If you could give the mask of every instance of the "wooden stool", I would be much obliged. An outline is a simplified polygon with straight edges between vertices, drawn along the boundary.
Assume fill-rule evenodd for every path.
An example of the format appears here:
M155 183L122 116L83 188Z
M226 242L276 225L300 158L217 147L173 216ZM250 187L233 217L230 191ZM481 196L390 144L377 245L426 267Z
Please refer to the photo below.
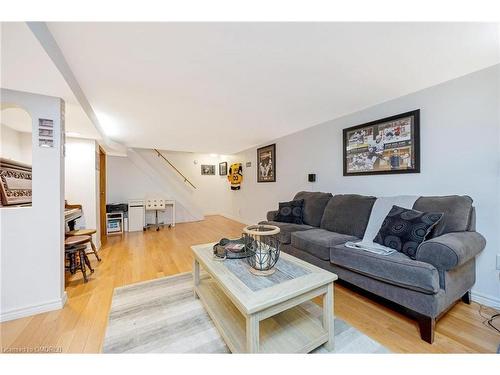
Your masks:
M81 229L77 230L73 230L65 233L66 237L77 236L90 236L91 238L90 242L93 254L94 254L98 261L102 261L101 260L98 254L95 246L92 240L92 235L96 233L96 229Z
M69 262L69 265L65 267L70 271L71 274L75 274L77 269L81 271L84 279L84 283L88 282L85 263L86 263L85 258L85 253L86 245L77 245L79 246L71 247L65 249L65 255ZM90 272L93 272L92 268Z
M91 241L91 236L72 236L65 239L65 253L68 258L69 262L69 270L73 275L76 271L76 257L78 254L79 262L79 268L83 275L85 284L88 281L86 271L86 265L90 270L92 274L94 271L91 266L90 262L86 254L86 244Z

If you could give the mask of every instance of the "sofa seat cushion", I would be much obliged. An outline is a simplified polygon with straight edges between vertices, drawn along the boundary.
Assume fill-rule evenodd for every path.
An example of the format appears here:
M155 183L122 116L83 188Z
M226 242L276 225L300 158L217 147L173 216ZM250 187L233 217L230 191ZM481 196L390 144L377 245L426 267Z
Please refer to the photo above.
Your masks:
M439 274L436 268L431 264L410 259L408 256L398 252L388 255L380 255L357 249L348 248L342 245L338 245L331 249L330 254L330 262L334 264L369 277L391 284L412 290L429 294L436 294L439 290Z
M360 239L353 236L328 231L323 229L312 229L307 231L292 233L291 240L292 246L296 248L307 252L323 260L330 260L330 248L340 244L343 244L348 241L355 241Z
M263 221L258 224L272 225L276 226L280 228L280 232L278 236L279 239L282 244L290 244L291 240L291 235L293 232L310 230L316 228L309 225L302 224L286 223L274 221Z

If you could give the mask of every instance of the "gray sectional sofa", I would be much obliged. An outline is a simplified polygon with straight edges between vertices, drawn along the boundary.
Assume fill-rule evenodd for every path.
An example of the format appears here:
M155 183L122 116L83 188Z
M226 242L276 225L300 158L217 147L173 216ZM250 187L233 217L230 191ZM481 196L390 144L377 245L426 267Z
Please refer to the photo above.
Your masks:
M433 342L435 321L460 299L470 304L470 290L475 282L475 256L484 249L486 242L483 236L475 231L475 211L470 196L450 196L420 197L415 203L413 208L420 211L444 212L444 217L431 233L428 239L419 246L414 260L399 252L388 255L381 255L345 247L346 241L355 241L362 238L376 197L356 195L333 195L329 193L313 192L299 192L293 199L304 199L303 225L284 223L275 221L277 211L268 212L266 220L260 224L272 224L281 228L280 236L281 250L337 274L341 280L384 302L390 301L390 306L402 310L418 321L422 339L430 343Z

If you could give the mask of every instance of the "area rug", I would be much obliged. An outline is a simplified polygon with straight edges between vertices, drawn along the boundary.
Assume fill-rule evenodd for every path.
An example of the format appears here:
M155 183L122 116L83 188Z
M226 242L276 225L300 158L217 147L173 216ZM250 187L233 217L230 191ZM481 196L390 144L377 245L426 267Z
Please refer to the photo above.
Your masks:
M209 316L204 309L200 301L193 296L193 282L191 273L183 273L177 275L134 284L115 289L103 348L103 353L230 353L228 349ZM389 350L340 319L335 319L335 348L331 353L389 353ZM319 319L322 312L321 308L310 301L302 305ZM329 353L325 348L319 347L313 353Z

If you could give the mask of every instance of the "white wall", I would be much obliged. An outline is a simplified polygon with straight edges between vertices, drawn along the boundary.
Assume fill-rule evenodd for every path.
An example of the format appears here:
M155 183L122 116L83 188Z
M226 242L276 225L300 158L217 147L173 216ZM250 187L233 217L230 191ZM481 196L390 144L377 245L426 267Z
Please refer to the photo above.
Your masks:
M200 220L201 217L195 218L178 200L176 196L169 191L168 185L164 185L151 175L148 169L142 168L134 163L130 157L112 156L106 156L106 168L107 190L106 194L107 204L116 203L123 203L127 204L130 199L144 199L147 197L162 197L166 199L176 199L176 222L180 222ZM159 222L170 222L171 218L170 206L165 212L159 214ZM154 218L150 212L146 219L146 223L154 223Z
M252 168L244 168L245 181L240 192L232 195L233 215L247 223L254 223L265 218L266 211L277 208L278 202L292 199L295 193L300 190L321 191L336 193L357 193L377 196L403 194L430 195L465 194L472 196L477 210L477 230L485 236L488 242L487 247L477 259L477 281L473 291L475 299L500 307L500 289L499 272L495 269L496 255L500 253L500 204L499 200L500 176L499 142L500 110L499 86L500 82L500 64L492 67L319 125L276 140L277 156L277 183L256 183L256 148L235 155L241 162L252 161ZM421 109L421 174L343 177L342 172L342 129L415 109ZM307 173L317 173L317 183L307 183Z
M227 171L231 163L232 156L227 155L205 154L178 152L165 152L161 153L166 156L197 188L192 196L194 204L201 209L204 215L211 215L231 212L230 200L228 200L228 194L230 191L230 184L226 176L219 176L219 162L228 162ZM201 175L201 164L215 165L215 175ZM174 173L173 177L182 182L182 178Z
M83 212L82 218L78 219L75 228L90 228L98 230L93 237L94 242L99 249L100 245L100 234L98 209L99 201L98 189L99 177L96 167L96 150L98 146L94 140L74 138L66 138L66 145L65 168L65 198L69 204L81 204Z
M64 175L62 135L64 124L61 114L64 109L64 102L59 98L45 96L10 90L1 89L2 102L15 104L25 109L32 117L33 129L37 129L39 118L52 119L54 128L54 148L39 148L37 142L37 137L33 137L33 185L33 201L31 207L0 207L0 226L1 230L0 247L0 276L1 286L0 320L8 320L60 308L64 305L66 295L64 291L64 251L63 247L64 233L63 211L64 207Z
M24 163L31 164L32 160L32 137L31 133L24 132L20 132L1 123L0 128L0 156L9 159Z
M205 215L227 213L231 212L230 203L226 194L230 189L227 177L218 175L218 163L224 161L230 162L230 156L161 151L196 187L196 190L186 184L176 172L152 150L141 149L129 150L129 157L107 156L107 203L125 203L130 199L143 199L148 196L159 196L176 200L176 221L180 222L200 220ZM216 164L216 176L201 176L201 164ZM165 216L160 216L160 221L170 218L168 210ZM147 222L152 222L150 217ZM197 164L193 164L196 159Z

